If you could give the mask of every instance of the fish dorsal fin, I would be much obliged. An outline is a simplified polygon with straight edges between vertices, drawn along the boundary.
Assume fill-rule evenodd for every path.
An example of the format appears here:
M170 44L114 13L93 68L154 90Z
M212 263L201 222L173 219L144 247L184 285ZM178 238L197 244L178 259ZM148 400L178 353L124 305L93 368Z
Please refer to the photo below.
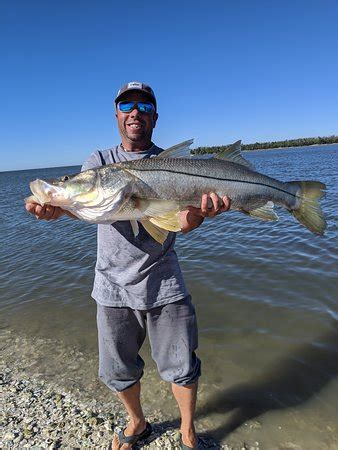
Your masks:
M173 146L165 150L158 155L157 154L157 158L190 158L191 156L190 151L190 146L193 142L193 139L191 139L178 144Z
M255 218L268 221L275 221L279 219L278 216L274 210L274 204L272 201L268 201L267 203L260 207L252 210L246 211L241 211Z
M241 140L240 140L229 146L223 151L215 155L213 158L226 160L234 162L238 164L240 164L250 168L253 168L252 164L243 157L241 153Z
M165 241L166 240L169 233L168 231L163 229L152 223L147 219L141 219L141 223L145 229L152 237L155 240L160 244L162 245Z

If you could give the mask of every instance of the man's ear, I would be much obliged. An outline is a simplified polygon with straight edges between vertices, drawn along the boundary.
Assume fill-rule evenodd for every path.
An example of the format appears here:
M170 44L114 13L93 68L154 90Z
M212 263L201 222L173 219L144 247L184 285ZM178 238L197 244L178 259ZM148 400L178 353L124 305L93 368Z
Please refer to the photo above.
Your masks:
M155 128L158 117L158 113L154 113L154 117L153 121L154 123L153 128Z

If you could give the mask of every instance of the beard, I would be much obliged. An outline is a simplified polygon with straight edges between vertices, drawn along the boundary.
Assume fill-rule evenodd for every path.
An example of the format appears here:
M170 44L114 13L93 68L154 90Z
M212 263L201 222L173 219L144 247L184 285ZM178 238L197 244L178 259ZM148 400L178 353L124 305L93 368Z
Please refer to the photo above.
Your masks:
M120 132L124 139L131 142L135 143L139 142L142 143L146 142L151 141L152 133L152 132L147 129L143 123L140 129L133 129L129 128L127 124L123 124L118 128L120 128Z

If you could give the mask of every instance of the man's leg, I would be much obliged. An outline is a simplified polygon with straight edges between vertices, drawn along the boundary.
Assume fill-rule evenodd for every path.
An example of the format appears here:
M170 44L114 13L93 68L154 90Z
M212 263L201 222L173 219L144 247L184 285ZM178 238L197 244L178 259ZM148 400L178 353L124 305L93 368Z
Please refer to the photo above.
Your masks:
M142 433L146 427L146 423L142 409L140 401L140 383L139 381L129 388L117 394L119 398L122 402L129 416L129 422L124 432L125 436L129 436ZM120 446L117 435L114 435L112 446L113 450L121 449L125 450L133 448L128 444L124 444Z
M140 379L143 373L144 362L138 353L145 337L145 326L143 314L138 311L134 311L129 308L118 308L102 306L98 304L97 309L98 340L99 348L99 377L109 388L116 392L125 407L130 419L125 432L126 436L142 433L146 426L143 413L140 402ZM114 436L112 447L114 450L120 448L124 450L131 449L130 445L119 445L117 436Z
M195 431L194 422L194 416L196 404L197 393L198 383L196 382L193 384L184 386L180 386L176 384L172 383L172 391L175 398L177 402L181 415L181 425L180 429L182 436L182 440L184 444L190 447L194 447L197 446L197 439Z
M147 314L147 323L153 359L156 361L160 375L163 379L172 383L172 390L175 398L178 404L181 415L181 430L183 443L189 447L193 447L197 445L195 431L193 422L196 403L198 379L200 375L200 361L195 353L197 346L197 322L194 308L191 302L190 295L184 299L167 305L150 310Z

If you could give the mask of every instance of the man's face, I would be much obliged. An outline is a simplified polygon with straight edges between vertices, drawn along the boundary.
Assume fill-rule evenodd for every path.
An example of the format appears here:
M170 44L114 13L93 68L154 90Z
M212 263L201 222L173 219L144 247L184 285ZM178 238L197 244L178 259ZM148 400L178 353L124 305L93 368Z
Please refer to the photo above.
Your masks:
M152 136L153 128L155 127L158 116L157 112L147 113L139 112L136 107L131 112L123 113L117 109L116 114L119 129L122 139L122 144L125 146L132 145L129 149L134 147L135 145L145 148L150 145ZM134 91L127 93L122 97L121 101L140 101L149 102L149 98L143 93Z

